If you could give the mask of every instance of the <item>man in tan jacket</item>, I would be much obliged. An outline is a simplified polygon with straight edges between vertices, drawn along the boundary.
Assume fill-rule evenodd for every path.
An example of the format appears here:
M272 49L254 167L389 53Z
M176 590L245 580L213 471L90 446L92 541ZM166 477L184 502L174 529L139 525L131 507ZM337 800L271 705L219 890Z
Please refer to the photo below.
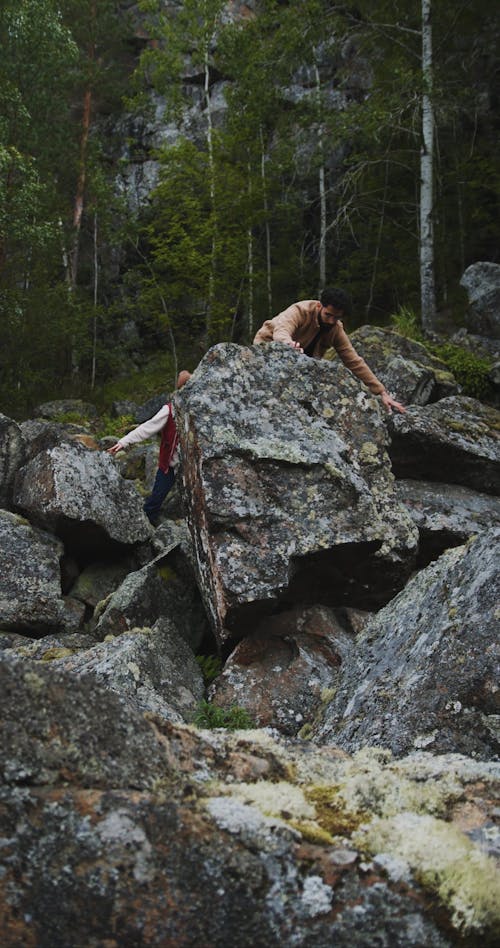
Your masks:
M405 408L390 395L368 366L362 357L358 355L344 329L341 318L350 313L350 299L342 289L328 288L322 292L320 300L304 300L293 304L272 319L266 321L257 333L253 342L259 344L272 341L281 342L294 348L299 352L315 358L323 358L327 349L334 347L345 366L354 374L375 394L380 396L386 410L404 412Z

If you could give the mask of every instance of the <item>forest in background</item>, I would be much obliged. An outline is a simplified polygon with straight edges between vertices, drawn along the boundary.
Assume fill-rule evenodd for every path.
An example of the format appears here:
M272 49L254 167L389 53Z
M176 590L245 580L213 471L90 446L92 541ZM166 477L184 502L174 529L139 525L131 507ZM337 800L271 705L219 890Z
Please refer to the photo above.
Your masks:
M19 418L45 398L77 395L105 401L126 393L146 395L172 385L178 366L193 369L208 346L219 341L249 342L261 322L296 299L315 297L324 284L343 285L353 296L354 314L348 328L367 322L387 324L396 312L421 314L421 231L422 111L430 103L435 146L432 158L432 254L436 317L458 327L464 315L465 296L458 283L466 266L479 260L499 262L499 22L489 2L432 2L432 71L424 72L422 60L422 3L418 0L374 0L340 4L317 0L260 0L241 18L228 17L228 8L245 6L214 0L120 2L110 0L2 0L0 20L0 410ZM121 169L132 160L157 162L157 176L146 199L135 205L119 182ZM133 127L159 117L178 130L147 155L133 136Z

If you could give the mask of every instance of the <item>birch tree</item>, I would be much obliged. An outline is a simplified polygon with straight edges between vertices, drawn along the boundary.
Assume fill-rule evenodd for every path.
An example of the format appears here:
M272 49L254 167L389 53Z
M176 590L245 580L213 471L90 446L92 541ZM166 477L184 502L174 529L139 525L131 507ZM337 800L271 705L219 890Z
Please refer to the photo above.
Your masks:
M420 171L420 266L421 312L422 327L425 332L432 329L436 308L434 269L435 267L434 250L434 113L432 97L433 87L432 31L431 16L431 0L422 0L422 137Z

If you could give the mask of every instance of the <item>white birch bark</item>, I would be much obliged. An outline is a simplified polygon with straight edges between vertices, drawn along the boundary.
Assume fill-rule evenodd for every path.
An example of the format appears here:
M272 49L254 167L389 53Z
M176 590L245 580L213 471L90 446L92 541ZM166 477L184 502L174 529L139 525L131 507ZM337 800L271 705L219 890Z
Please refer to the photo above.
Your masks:
M320 223L319 262L319 288L321 292L325 288L326 280L326 240L327 218L325 176L324 155L324 147L322 118L320 76L318 66L315 64L316 95L317 99L318 139L318 151L320 159L319 172Z
M211 345L213 328L212 319L215 285L216 234L217 229L215 199L215 169L213 139L213 131L210 89L209 40L207 40L204 57L204 71L205 75L204 86L207 121L207 144L209 168L209 186L212 215L212 233L208 299L206 319L206 339L207 345Z
M434 271L433 195L434 123L432 96L432 45L431 0L422 0L422 76L423 84L422 107L422 139L420 171L421 175L420 202L420 265L421 311L422 327L425 332L431 330L433 323L436 309Z
M267 194L267 183L265 163L265 152L262 125L259 129L261 152L261 175L265 228L266 264L266 279L268 312L268 318L272 318L272 278L271 255L271 237L269 219L269 212Z

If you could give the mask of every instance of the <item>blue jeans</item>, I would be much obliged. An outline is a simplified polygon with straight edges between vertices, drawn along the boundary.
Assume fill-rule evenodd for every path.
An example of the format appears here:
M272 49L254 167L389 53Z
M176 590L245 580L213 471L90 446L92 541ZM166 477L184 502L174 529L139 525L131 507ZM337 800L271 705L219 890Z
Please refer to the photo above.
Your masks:
M166 474L158 467L151 495L146 500L143 508L150 522L156 527L159 515L162 504L173 485L175 478L175 470L171 466Z

